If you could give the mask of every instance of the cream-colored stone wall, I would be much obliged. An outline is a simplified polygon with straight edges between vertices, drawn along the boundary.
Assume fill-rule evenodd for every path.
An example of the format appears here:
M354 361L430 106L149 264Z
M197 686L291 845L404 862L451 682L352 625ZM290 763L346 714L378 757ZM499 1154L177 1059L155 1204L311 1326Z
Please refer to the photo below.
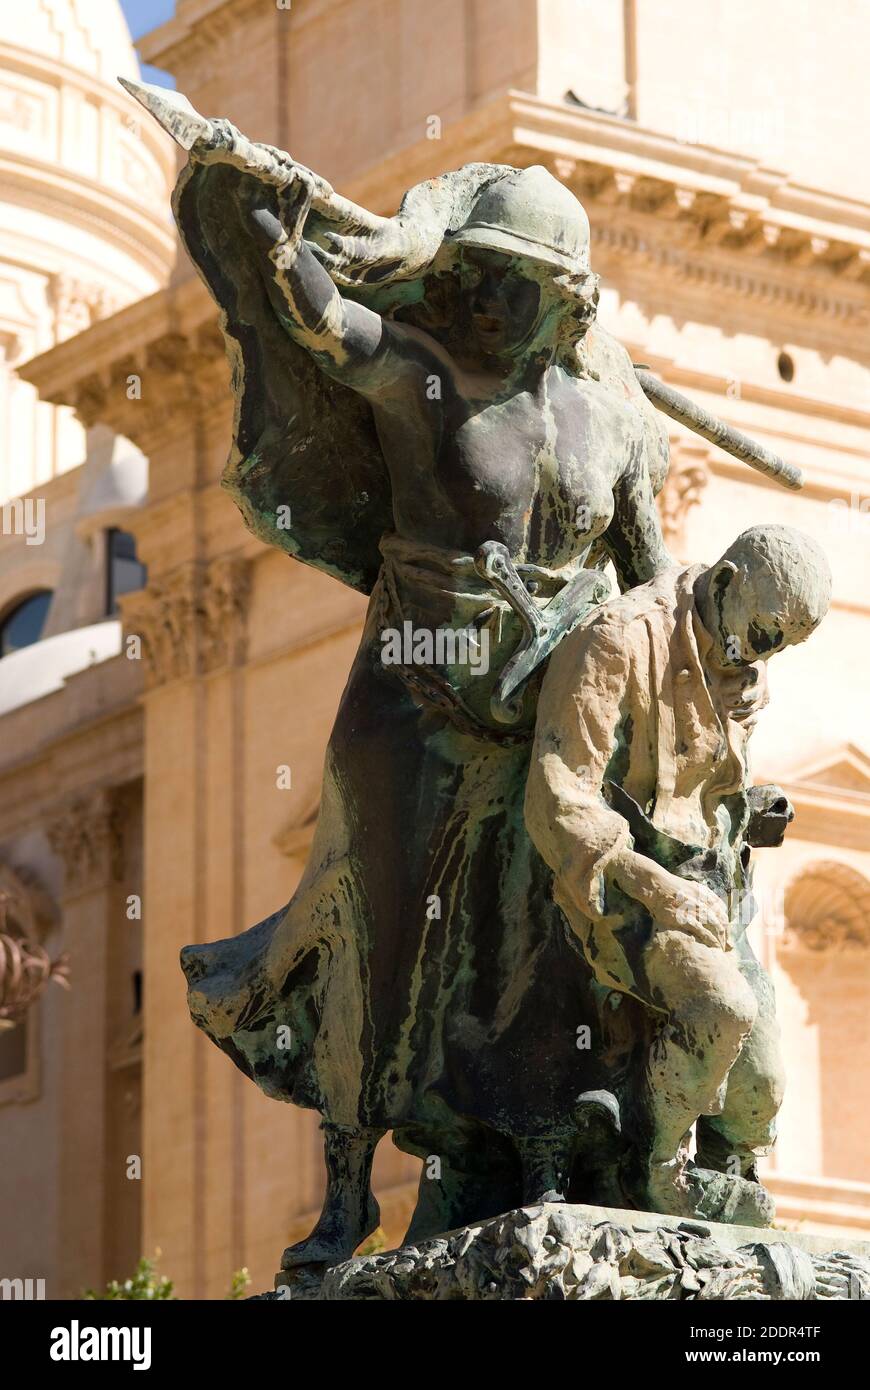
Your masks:
M729 0L729 4L699 4L691 0L633 0L637 39L637 119L644 124L698 144L725 149L762 162L768 169L787 170L798 183L866 202L870 193L870 169L855 154L855 133L861 122L866 83L864 62L870 18L866 7L851 0L831 0L821 8L812 0Z

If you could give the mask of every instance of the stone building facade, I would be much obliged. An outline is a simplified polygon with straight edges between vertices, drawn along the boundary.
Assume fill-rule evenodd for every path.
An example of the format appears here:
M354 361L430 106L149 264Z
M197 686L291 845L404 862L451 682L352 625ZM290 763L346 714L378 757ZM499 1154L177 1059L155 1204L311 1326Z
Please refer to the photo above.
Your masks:
M671 473L660 503L672 553L682 559L713 558L749 522L782 521L814 533L831 557L836 589L831 614L811 644L785 654L771 673L772 709L755 737L755 774L784 785L798 812L784 849L759 858L760 915L752 934L776 977L791 1083L769 1176L784 1223L854 1232L869 1229L866 1005L870 991L870 753L865 714L870 658L867 562L870 423L870 172L862 159L860 118L870 14L848 0L831 0L823 11L787 0L705 7L680 0L297 0L178 0L176 17L139 44L144 59L168 70L200 111L228 116L251 137L283 146L357 202L388 214L411 183L471 160L546 165L581 197L590 215L604 324L664 379L802 467L805 489L791 495L675 425ZM323 749L360 630L361 597L254 541L218 485L232 429L228 374L213 304L182 254L103 317L37 339L13 378L86 433L84 466L32 473L30 499L46 498L50 523L36 559L18 534L0 537L0 616L32 586L55 590L58 618L37 649L70 633L89 633L68 670L17 651L0 663L18 662L24 678L0 713L0 861L25 896L40 884L43 937L71 952L72 990L46 993L28 1020L30 1059L0 1082L1 1228L10 1275L49 1278L49 1297L127 1273L137 1254L162 1249L162 1265L186 1296L222 1297L233 1269L247 1263L258 1286L268 1285L284 1244L307 1231L323 1191L317 1117L268 1102L190 1025L177 958L182 944L233 934L285 902L301 874L317 810ZM148 584L118 599L124 622L95 608L109 561L94 539L110 529L134 536ZM388 1237L397 1238L412 1204L418 1164L383 1143L374 1170ZM163 183L147 205L165 207L166 149L124 106ZM0 49L0 89L18 56ZM41 1L56 16L77 4Z

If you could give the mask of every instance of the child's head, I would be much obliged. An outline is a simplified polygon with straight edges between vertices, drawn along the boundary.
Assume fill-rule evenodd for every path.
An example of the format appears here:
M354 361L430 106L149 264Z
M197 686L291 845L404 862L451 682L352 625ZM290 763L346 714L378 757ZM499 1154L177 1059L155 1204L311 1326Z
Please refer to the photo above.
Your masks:
M712 661L723 667L749 665L810 636L827 612L831 596L831 573L825 553L814 539L796 529L778 525L760 525L744 531L717 562L696 581L695 592L699 614L714 643Z

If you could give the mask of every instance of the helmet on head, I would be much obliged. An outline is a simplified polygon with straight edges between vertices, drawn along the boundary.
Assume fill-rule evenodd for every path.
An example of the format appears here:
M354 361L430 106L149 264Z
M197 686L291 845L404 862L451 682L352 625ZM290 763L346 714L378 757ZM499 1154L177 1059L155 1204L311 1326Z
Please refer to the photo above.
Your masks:
M538 165L512 172L487 187L476 202L467 220L449 239L453 244L491 249L532 259L564 272L581 273L589 270L589 221L583 206L575 196L543 167Z

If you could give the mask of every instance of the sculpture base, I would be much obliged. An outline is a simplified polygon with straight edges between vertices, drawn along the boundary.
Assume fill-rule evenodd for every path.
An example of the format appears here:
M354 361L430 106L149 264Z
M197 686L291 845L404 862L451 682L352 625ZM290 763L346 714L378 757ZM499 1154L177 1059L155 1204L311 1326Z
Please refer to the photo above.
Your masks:
M515 1210L490 1220L384 1254L354 1258L327 1269L312 1267L276 1276L275 1291L261 1298L315 1301L368 1300L403 1301L477 1300L490 1301L537 1300L842 1300L870 1298L870 1242L853 1240L835 1244L827 1237L693 1221L628 1210L551 1203Z

